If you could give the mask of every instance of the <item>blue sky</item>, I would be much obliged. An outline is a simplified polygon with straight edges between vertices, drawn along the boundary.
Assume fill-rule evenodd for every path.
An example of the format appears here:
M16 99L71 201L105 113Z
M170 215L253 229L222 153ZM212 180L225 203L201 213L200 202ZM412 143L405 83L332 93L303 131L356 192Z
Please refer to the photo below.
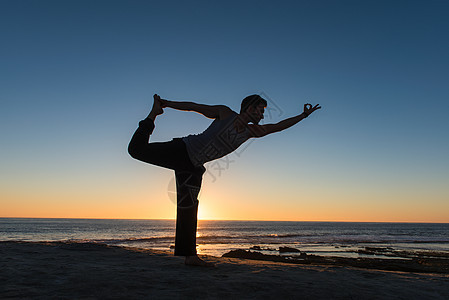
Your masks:
M272 219L319 220L429 221L449 222L449 158L448 118L449 108L449 20L449 1L216 1L44 1L0 1L0 74L1 198L4 216L46 216L44 207L54 207L54 216L138 218L165 218L174 216L174 205L166 198L172 172L133 161L126 152L127 144L139 120L147 115L154 92L167 99L195 101L208 104L225 104L238 111L241 99L250 94L262 92L276 109L265 121L272 122L300 113L305 102L320 103L324 108L290 130L252 142L240 156L229 156L235 161L220 173L211 166L199 199L211 218L226 218L227 209L240 208L240 214L229 213L229 218L271 219L267 211L275 211ZM197 114L168 110L158 119L153 141L161 141L202 131L211 122ZM166 210L154 211L155 206L163 206Z

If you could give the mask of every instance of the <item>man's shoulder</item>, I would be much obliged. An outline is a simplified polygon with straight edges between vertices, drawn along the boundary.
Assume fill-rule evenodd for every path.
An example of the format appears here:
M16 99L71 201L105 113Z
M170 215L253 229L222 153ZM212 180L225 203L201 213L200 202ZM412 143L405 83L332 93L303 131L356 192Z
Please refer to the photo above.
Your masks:
M238 114L226 105L219 105L219 118L217 119L223 120L229 118L229 117Z

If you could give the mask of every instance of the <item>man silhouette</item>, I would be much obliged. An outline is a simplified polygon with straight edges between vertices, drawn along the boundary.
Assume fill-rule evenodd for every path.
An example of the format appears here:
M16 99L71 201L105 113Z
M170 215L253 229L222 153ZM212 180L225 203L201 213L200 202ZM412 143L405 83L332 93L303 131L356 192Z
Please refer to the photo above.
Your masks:
M177 198L177 210L175 248L174 255L185 256L185 265L209 266L213 264L204 261L197 256L196 249L196 238L198 202L197 197L201 187L202 176L205 171L204 163L220 158L232 152L250 138L256 138L284 130L296 124L321 107L317 105L305 104L303 113L283 120L277 123L258 125L263 118L264 112L268 102L258 95L250 95L242 100L240 114L223 105L207 105L183 101L171 101L162 99L155 93L153 106L148 116L140 122L128 146L128 152L135 159L158 166L164 167L175 171ZM167 142L148 142L155 126L154 122L157 116L163 113L163 108L170 108L185 111L194 111L214 120L211 124L203 133L182 138L176 138Z

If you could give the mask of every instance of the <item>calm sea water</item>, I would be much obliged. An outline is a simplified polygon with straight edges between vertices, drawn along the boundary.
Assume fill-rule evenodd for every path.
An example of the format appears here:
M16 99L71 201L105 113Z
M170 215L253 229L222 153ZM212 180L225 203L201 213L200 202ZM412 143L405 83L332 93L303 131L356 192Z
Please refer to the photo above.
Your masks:
M435 251L449 254L449 224L397 223L356 223L334 222L283 222L251 221L209 221L199 220L197 237L198 253L219 256L231 250L238 249L248 249L257 245L264 252L272 254L281 247L291 247L310 254L330 256L357 257L367 255L357 251L369 247L387 248L391 250L426 251ZM174 243L175 220L115 220L93 219L42 219L0 218L0 241L70 241L104 243L112 245L164 250L170 250Z

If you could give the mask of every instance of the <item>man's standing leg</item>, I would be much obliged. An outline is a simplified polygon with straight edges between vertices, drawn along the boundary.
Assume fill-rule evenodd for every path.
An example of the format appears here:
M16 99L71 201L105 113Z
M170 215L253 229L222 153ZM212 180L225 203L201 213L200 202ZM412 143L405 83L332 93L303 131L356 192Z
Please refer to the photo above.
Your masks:
M176 180L177 200L176 240L175 241L175 255L186 256L191 256L196 255L196 239L197 221L198 203L199 205L198 196L201 184L201 177L191 172L183 171L175 171Z
M197 214L198 212L198 195L201 187L202 177L205 168L197 168L193 171L176 171L177 201L176 237L175 240L175 255L185 256L186 260L185 263L189 265L212 266L212 264L205 262L198 257L196 251Z

